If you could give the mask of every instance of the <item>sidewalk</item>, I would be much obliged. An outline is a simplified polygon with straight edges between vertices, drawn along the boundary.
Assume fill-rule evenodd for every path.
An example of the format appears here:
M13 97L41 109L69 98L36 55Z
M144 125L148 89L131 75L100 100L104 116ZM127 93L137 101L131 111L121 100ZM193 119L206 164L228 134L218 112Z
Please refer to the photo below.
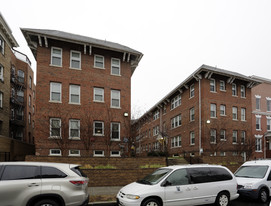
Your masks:
M90 200L89 204L92 205L92 204L107 203L116 203L116 196L119 191L122 187L123 186L113 186L109 187L89 187L88 190L90 196Z

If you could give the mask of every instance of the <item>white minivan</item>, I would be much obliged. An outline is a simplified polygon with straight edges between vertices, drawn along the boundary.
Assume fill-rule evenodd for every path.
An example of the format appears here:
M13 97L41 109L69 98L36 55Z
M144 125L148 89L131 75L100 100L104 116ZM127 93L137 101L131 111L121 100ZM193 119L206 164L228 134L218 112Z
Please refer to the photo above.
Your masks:
M241 196L248 197L253 199L257 199L264 203L268 201L270 195L271 181L271 160L256 160L254 161L248 161L243 164L235 173L238 185L238 192Z
M239 195L237 192L237 183L233 174L226 167L215 165L180 165L176 166L163 167L155 171L141 180L130 184L122 188L117 195L117 201L119 206L164 206L199 205L216 203L219 206L227 206L231 200L236 199Z

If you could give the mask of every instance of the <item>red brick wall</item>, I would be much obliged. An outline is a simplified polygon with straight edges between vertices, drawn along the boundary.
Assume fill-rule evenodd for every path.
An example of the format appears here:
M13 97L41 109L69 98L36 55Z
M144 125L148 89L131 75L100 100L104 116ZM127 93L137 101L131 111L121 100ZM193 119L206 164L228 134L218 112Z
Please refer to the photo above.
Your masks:
M88 158L66 157L51 157L31 156L27 156L26 161L54 162L65 163L78 164L84 166L92 166L93 168L96 166L104 166L108 165L116 167L114 169L84 169L84 171L90 179L89 186L95 187L98 186L121 186L125 185L142 178L156 169L157 168L141 168L142 166L161 165L165 166L166 162L165 163L165 158Z

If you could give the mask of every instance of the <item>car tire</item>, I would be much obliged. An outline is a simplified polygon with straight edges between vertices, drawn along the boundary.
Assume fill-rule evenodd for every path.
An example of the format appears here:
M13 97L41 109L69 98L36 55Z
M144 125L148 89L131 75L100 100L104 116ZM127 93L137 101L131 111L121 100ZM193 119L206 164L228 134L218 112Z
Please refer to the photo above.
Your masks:
M266 203L268 200L269 195L267 190L263 188L264 189L261 189L259 193L259 197L258 197L260 202L262 203Z
M144 201L142 204L142 206L162 206L159 200L158 200L154 198L150 198L145 200Z
M218 206L228 206L230 201L229 194L225 192L222 192L217 195L215 205Z
M34 206L60 206L56 201L48 199L43 199L45 200L41 200L34 204Z

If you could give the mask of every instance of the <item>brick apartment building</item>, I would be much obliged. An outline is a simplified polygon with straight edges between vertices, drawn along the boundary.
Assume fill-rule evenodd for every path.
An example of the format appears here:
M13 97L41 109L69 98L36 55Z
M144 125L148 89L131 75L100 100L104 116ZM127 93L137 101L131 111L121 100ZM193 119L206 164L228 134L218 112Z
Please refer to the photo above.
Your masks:
M117 157L127 152L130 138L131 77L139 62L142 57L141 53L128 47L119 44L55 30L21 29L30 48L37 62L36 107L36 115L35 126L36 132L35 137L36 155L46 156L50 155L55 156L92 156L96 157L113 156Z
M135 142L137 155L143 156L152 151L168 151L170 155L191 156L237 156L244 155L249 158L253 155L253 148L255 148L255 143L252 139L251 123L252 119L251 96L251 88L261 83L258 80L233 72L212 67L207 65L203 65L193 73L147 112L132 124L133 135Z
M26 154L30 154L34 147L33 143L34 135L32 120L34 120L34 114L33 109L34 101L33 96L35 88L33 81L33 72L31 68L31 64L26 55L12 49L19 46L14 37L6 21L0 13L0 161L21 159Z
M271 158L271 80L265 78L254 76L251 77L257 81L261 81L261 84L253 88L252 89L251 95L252 105L252 135L255 139L255 146L256 144L255 153L255 157L258 158Z

